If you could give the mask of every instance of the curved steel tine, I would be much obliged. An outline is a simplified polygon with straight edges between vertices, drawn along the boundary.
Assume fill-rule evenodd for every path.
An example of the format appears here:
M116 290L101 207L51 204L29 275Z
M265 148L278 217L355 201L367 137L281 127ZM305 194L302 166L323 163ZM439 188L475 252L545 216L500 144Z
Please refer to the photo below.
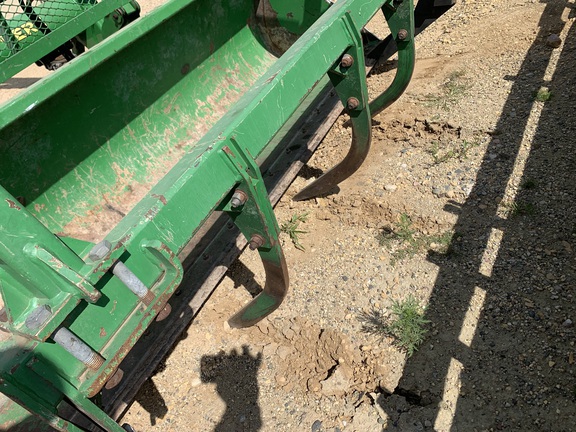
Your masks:
M368 106L355 117L351 117L352 133L352 140L350 148L346 156L339 164L332 168L312 183L295 195L293 199L297 201L304 200L329 193L335 186L349 177L358 170L367 156L370 148L371 140L371 117Z
M414 70L415 62L415 46L413 37L408 41L403 43L399 43L398 58L396 73L394 79L387 89L373 100L369 104L372 118L387 108L401 96L407 87L411 79Z
M260 252L265 271L266 279L264 290L256 297L228 320L229 325L234 328L242 328L254 325L274 311L280 306L287 293L289 284L289 277L286 262L280 245L275 245L270 252Z

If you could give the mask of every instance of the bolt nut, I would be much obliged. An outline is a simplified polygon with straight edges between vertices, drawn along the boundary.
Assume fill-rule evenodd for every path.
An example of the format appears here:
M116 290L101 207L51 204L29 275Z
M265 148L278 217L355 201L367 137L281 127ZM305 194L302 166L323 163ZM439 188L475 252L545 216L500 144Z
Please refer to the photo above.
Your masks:
M27 317L25 321L25 325L31 330L37 330L49 320L52 315L50 307L46 305L42 305L35 308Z
M351 55L347 54L345 54L342 58L340 64L341 67L346 68L347 68L353 65L354 61L354 59Z
M262 246L263 246L265 241L263 237L257 234L254 234L251 238L249 244L249 249L254 250Z
M232 208L236 208L241 206L245 204L248 198L247 194L244 192L238 189L236 189L231 199L230 204Z
M349 110L353 110L357 108L359 105L359 101L358 99L354 97L350 97L347 101L347 107Z
M89 253L88 258L92 261L99 261L103 259L111 252L112 246L110 242L106 240L104 240L94 245L94 246Z
M397 35L398 40L405 40L408 36L408 31L405 29L400 29Z

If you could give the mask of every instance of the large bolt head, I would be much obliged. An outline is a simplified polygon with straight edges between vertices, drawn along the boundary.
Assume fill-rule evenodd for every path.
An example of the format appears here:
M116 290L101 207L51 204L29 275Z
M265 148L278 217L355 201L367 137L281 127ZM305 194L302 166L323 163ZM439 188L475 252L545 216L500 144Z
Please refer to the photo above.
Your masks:
M408 31L405 29L400 29L397 35L398 40L402 40L401 41L405 40L408 36Z
M340 63L341 67L346 68L347 68L353 65L354 61L354 59L351 55L347 54L345 54L342 58Z
M347 107L349 110L353 110L357 108L359 105L359 101L358 99L354 97L350 97L347 101Z

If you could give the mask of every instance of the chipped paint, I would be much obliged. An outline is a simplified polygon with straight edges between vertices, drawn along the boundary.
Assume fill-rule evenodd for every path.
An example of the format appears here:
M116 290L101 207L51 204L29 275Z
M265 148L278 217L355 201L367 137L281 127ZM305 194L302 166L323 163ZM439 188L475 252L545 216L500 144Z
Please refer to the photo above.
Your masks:
M5 200L8 204L9 208L16 209L18 211L22 210L21 209L21 207L12 200L11 199L7 199Z

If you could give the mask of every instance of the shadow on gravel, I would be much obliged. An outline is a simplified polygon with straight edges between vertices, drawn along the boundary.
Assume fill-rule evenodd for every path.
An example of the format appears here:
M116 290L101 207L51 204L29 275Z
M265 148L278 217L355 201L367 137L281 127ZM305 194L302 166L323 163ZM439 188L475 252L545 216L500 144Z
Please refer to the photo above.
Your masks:
M201 378L204 383L216 383L217 392L226 404L226 410L219 422L214 428L214 432L227 432L234 431L255 432L261 430L262 422L258 400L259 391L257 379L258 370L262 362L261 352L254 356L249 353L248 346L244 345L240 354L235 350L227 354L223 351L216 355L206 355L201 358Z
M136 399L145 411L149 413L151 426L156 426L156 419L163 419L168 412L168 409L162 396L152 379L148 379L143 384L139 391Z
M263 287L255 280L255 273L239 260L235 260L230 267L226 274L234 283L234 288L244 287L249 293L252 297L255 297L263 291Z
M575 25L570 30L551 82L543 80L553 51L545 42L550 33L560 33L565 24L562 15L573 3L548 0L540 21L540 30L516 77L507 77L513 84L470 196L461 207L445 209L459 214L455 230L463 236L451 246L456 253L448 257L429 253L429 259L440 267L425 318L433 323L431 330L418 352L408 360L396 392L413 405L401 414L387 403L381 404L391 419L387 430L436 430L440 431L531 430L563 431L574 430L576 410L576 383L574 375L575 337L572 321L576 321L574 251L576 247L575 175L576 167L576 83L573 78L576 67ZM524 155L525 163L515 201L502 203L513 171ZM534 93L545 84L554 96L548 102L535 102ZM523 142L523 136L534 132L533 142Z

